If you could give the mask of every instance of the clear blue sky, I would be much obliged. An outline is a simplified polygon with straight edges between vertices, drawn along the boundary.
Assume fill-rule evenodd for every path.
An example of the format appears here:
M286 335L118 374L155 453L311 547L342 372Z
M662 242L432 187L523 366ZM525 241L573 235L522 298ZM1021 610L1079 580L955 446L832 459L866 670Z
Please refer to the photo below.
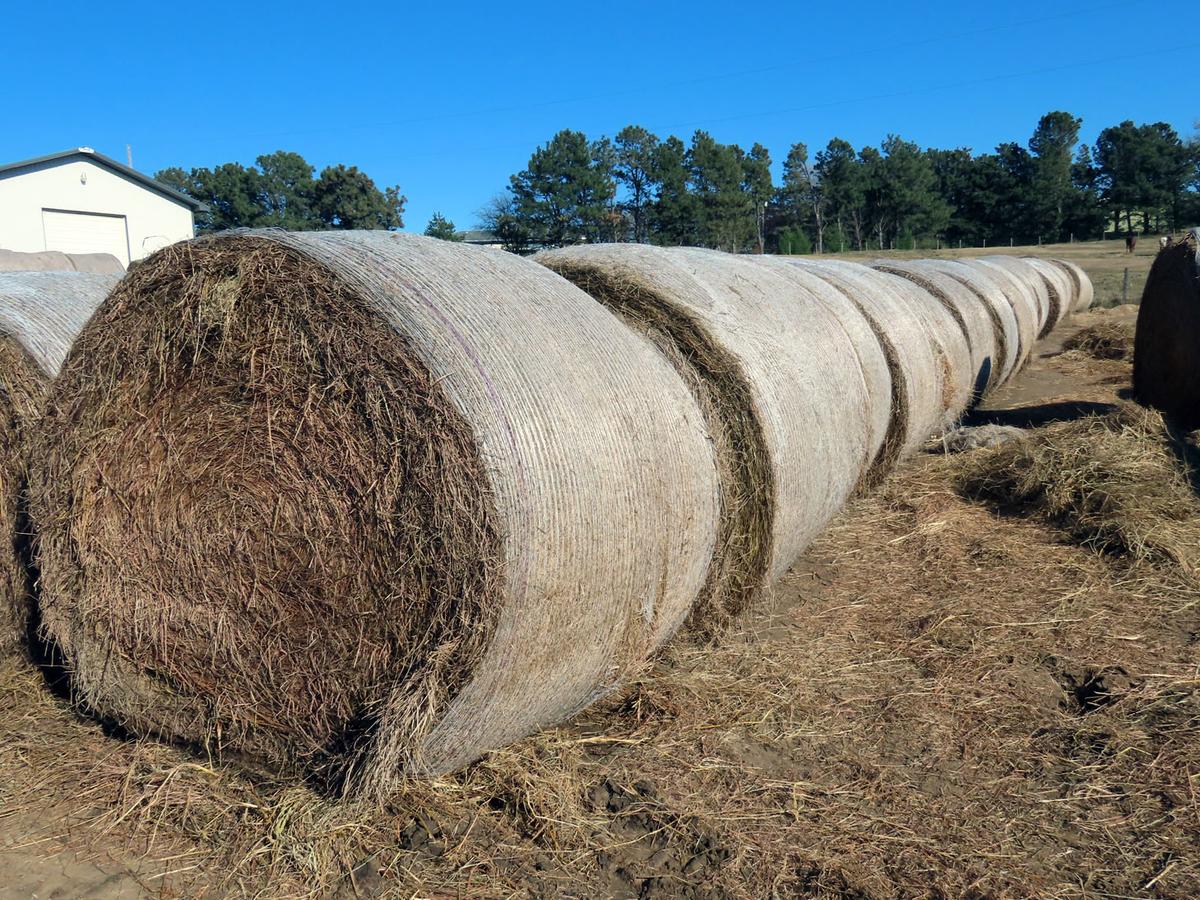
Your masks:
M188 168L237 161L250 165L258 154L283 149L298 151L317 167L340 162L361 167L381 186L397 183L408 197L406 227L418 231L436 209L464 228L475 224L477 210L523 167L534 147L567 126L597 137L633 123L686 138L703 127L722 142L765 143L777 164L796 140L818 148L837 135L861 148L895 132L924 146L966 146L982 152L1007 139L1025 142L1042 112L1062 108L1082 117L1085 141L1119 120L1166 121L1188 136L1200 114L1195 75L1200 47L1193 16L1160 2L975 4L970 2L781 4L681 3L321 3L293 0L287 3L11 4L0 32L0 81L5 87L0 163L85 144L122 161L130 143L135 167L150 173L172 164Z

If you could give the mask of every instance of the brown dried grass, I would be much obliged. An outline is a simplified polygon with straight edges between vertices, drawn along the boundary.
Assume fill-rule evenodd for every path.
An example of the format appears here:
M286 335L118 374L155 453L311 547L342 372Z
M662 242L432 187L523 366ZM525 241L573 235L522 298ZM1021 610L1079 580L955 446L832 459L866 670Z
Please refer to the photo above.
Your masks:
M1133 387L1139 401L1161 410L1184 428L1200 429L1200 241L1194 233L1190 233L1159 252L1149 273L1138 311L1134 358Z
M1134 328L1132 324L1120 322L1101 322L1081 329L1063 342L1063 350L1069 352L1073 351L1095 359L1112 360L1132 360L1134 345Z
M1194 490L1200 476L1193 443L1168 431L1160 413L1125 403L1111 414L1052 424L1024 439L967 458L956 483L967 496L990 501L1009 511L1028 516L1033 515L1062 526L1083 545L1137 559L1173 563L1189 574L1200 578L1200 500Z
M949 491L962 459L925 457L906 466L875 496L858 500L787 578L774 611L760 609L721 647L678 642L632 687L573 721L493 754L458 776L406 785L383 814L216 764L200 765L168 746L111 741L93 724L72 718L29 674L6 672L0 682L0 806L24 833L157 854L168 888L188 896L231 894L262 896L644 896L649 897L1190 896L1200 872L1200 686L1191 636L1200 625L1200 587L1162 554L1118 559L1066 541L1058 528L992 512Z
M25 491L28 474L27 465L31 436L48 390L49 378L14 338L0 335L0 533L8 537L9 545L0 555L0 655L26 657L30 650L29 631L34 620L31 577L29 566L29 529L26 517Z
M495 623L498 539L473 434L397 334L371 313L326 269L272 242L244 237L166 249L132 270L78 339L49 399L30 484L41 571L42 626L71 661L74 688L84 705L137 733L177 737L316 777L334 789L360 778L381 718L404 708L413 747L469 674ZM270 304L238 302L239 297L270 298ZM382 760L379 770L398 768L397 760Z

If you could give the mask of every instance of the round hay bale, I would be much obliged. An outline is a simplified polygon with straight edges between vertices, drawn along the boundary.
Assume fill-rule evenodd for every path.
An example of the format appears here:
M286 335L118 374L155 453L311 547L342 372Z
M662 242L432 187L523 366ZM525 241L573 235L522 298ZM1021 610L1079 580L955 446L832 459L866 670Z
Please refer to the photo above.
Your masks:
M65 272L0 272L0 529L8 549L0 556L0 655L27 655L30 650L30 632L35 620L30 588L29 531L26 521L25 491L30 443L50 384L77 333L117 280L113 277Z
M67 255L70 263L74 270L81 273L110 274L122 275L126 269L119 260L111 254L105 253L76 253Z
M963 259L962 263L990 276L999 286L1014 313L1018 327L1018 353L1015 371L1022 369L1031 357L1040 329L1040 314L1038 301L1032 286L1005 266L979 259Z
M894 287L896 280L887 280L884 275L863 265L838 261L811 261L788 258L788 263L811 271L844 293L865 316L880 343L888 363L893 382L898 386L887 458L882 461L888 470L901 458L919 450L931 435L943 429L948 423L944 366L939 359L925 320L910 299L898 294Z
M1188 430L1200 429L1200 242L1193 232L1158 252L1148 276L1138 312L1134 344L1133 371L1133 390L1138 401L1159 410L1181 428Z
M709 584L696 622L721 621L743 609L757 591L782 575L848 499L878 452L878 435L872 425L871 398L851 340L837 316L792 280L745 257L692 248L662 249L633 243L573 247L540 253L534 258L578 285L664 349L664 355L686 371L706 413L721 463L724 562L719 584Z
M1032 297L1036 307L1036 327L1035 332L1037 339L1045 336L1053 326L1053 319L1049 289L1043 277L1026 261L1013 256L998 255L978 258L980 263L997 267L1008 272Z
M57 271L76 271L67 255L58 251L22 252L0 249L0 272Z
M964 373L971 378L969 405L973 407L998 381L1000 374L1000 347L994 326L986 308L964 284L939 271L921 266L919 261L878 260L871 263L872 267L891 275L911 282L939 303L950 316L966 344L968 359L962 366Z
M973 400L979 368L974 365L968 339L950 311L925 289L909 280L883 271L882 276L897 294L911 304L923 321L941 371L942 405L945 414L942 427L954 427Z
M996 376L993 383L997 386L1008 380L1017 370L1020 358L1021 342L1020 329L1014 308L1009 301L1002 283L990 273L977 267L966 266L962 261L929 259L916 261L909 264L920 270L929 270L946 275L965 288L981 308L990 322L996 342Z
M1094 288L1090 279L1084 270L1075 263L1067 260L1054 258L1049 261L1067 272L1073 283L1073 300L1070 311L1079 312L1088 309L1094 301Z
M891 259L879 259L871 263L871 268L908 282L919 290L919 299L930 312L936 328L943 332L942 343L954 361L953 370L959 385L966 384L963 409L973 407L996 382L1000 369L996 364L997 354L996 333L984 307L964 285L939 271L920 268L920 264ZM937 301L936 306L928 304L930 298Z
M44 626L70 659L77 696L135 733L168 735L306 776L329 789L384 795L407 773L430 774L458 769L488 751L573 714L639 670L685 618L712 565L718 508L716 470L703 418L683 382L650 346L580 291L538 264L504 253L393 232L230 232L170 246L133 268L81 333L51 391L31 480L31 512L38 534Z
M860 480L860 488L865 489L875 485L890 469L889 452L894 436L892 432L893 410L898 404L900 387L893 379L883 348L867 318L846 294L815 274L774 255L755 255L747 258L759 265L770 267L776 274L792 283L798 292L798 302L819 302L833 315L850 340L863 377L869 404L870 426L868 444L877 448L875 457Z
M1048 334L1060 325L1064 318L1072 312L1076 301L1075 286L1069 273L1050 260L1032 257L1026 257L1021 260L1034 269L1043 280L1049 296L1049 315L1041 336Z

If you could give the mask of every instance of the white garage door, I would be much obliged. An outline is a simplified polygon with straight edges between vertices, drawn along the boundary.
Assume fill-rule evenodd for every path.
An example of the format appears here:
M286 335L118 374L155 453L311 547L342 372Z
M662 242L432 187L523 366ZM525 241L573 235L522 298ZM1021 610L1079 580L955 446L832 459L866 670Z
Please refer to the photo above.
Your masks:
M60 210L43 209L43 223L46 250L55 250L67 253L110 253L128 267L130 259L126 221L124 216Z

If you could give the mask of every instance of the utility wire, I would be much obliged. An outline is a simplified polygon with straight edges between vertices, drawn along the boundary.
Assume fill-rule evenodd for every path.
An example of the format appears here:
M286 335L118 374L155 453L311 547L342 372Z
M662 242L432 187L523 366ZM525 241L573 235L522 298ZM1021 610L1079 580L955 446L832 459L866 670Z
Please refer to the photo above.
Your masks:
M1051 15L992 25L929 37L872 46L855 45L850 49L822 56L807 56L798 61L729 71L710 73L694 78L640 85L615 91L600 92L587 95L387 120L359 121L344 125L247 134L245 138L262 138L392 128L458 119L473 119L566 105L573 105L634 95L638 96L719 81L774 73L873 54L893 52L897 50L946 43L991 33L1034 26L1060 20L1095 15L1106 11L1119 9L1126 13L1133 7L1144 5L1149 0L1126 0L1124 1L1078 8Z

